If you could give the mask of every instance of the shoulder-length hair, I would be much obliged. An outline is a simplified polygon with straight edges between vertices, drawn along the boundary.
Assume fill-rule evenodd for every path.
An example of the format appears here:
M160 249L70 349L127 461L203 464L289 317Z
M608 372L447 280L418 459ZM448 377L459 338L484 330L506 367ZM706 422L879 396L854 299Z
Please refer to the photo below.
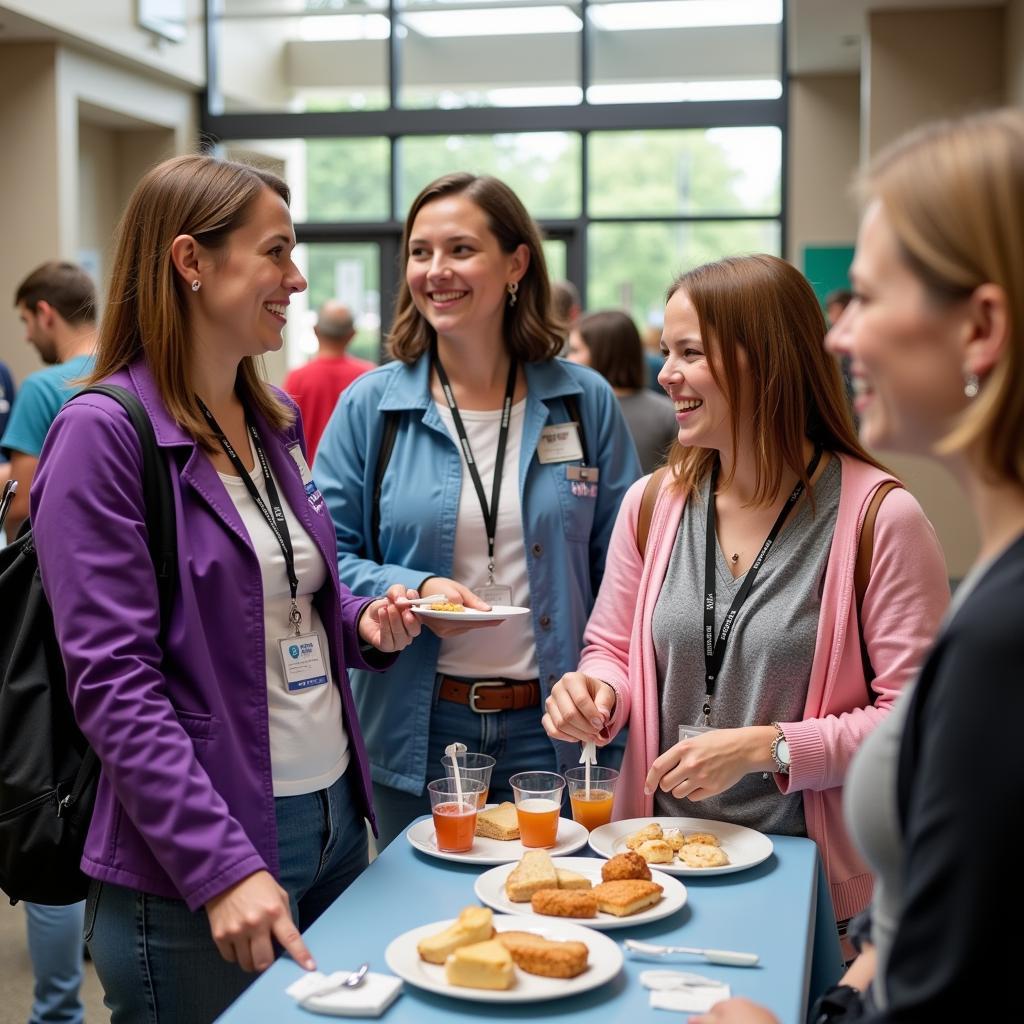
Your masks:
M940 452L949 453L977 447L987 472L1018 487L1024 485L1024 238L1024 113L1004 108L956 120L936 122L904 137L879 154L859 184L864 199L879 199L895 234L903 259L922 283L930 299L939 306L966 299L982 284L995 283L1006 293L1011 335L993 370L987 376L977 397L964 411L953 431L937 446Z
M503 333L508 352L523 362L545 361L557 355L564 343L564 327L552 309L551 290L539 230L519 199L509 186L496 178L459 172L446 175L428 184L414 200L407 215L402 241L402 263L408 260L411 231L419 211L429 203L444 197L463 194L486 214L489 228L505 253L512 254L521 243L529 250L528 266L519 284L516 304L504 308ZM436 339L436 331L415 307L406 279L403 274L388 344L392 357L407 363L414 363Z
M739 424L736 416L742 391L748 393L753 410L752 436L756 459L754 504L770 503L777 497L785 470L793 471L808 485L803 444L806 438L831 453L842 453L877 466L881 466L858 442L837 363L825 348L826 320L807 278L786 261L767 254L722 259L696 268L678 277L669 289L668 298L683 291L695 308L712 377L732 408L731 435L734 449L738 444ZM691 494L710 473L718 455L714 449L683 446L676 440L668 457L676 485ZM741 374L738 355L742 348L747 365Z
M266 171L203 155L187 155L166 160L149 171L134 190L118 226L108 300L100 326L96 362L88 383L96 383L144 356L163 401L174 420L206 450L218 450L216 440L198 404L191 375L191 341L186 286L172 263L171 244L178 235L190 235L208 250L224 250L231 233L243 225L256 198L268 188L289 204L291 192L282 180ZM278 400L263 380L257 357L244 357L239 367L236 386L242 401L262 415L275 430L287 426L294 418L290 409Z
M631 390L640 390L645 386L645 362L641 339L634 321L627 313L617 310L604 310L582 316L571 328L581 335L589 351L591 367L601 373L612 387Z

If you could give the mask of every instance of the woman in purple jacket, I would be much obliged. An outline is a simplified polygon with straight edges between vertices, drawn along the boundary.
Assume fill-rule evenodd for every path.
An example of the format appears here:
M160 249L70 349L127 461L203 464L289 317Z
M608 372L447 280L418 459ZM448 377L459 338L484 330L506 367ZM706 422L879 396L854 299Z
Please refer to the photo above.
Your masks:
M366 756L345 669L384 667L420 630L402 599L416 594L396 585L380 600L356 597L338 583L333 526L306 463L301 423L290 400L260 381L255 360L280 346L290 297L307 286L291 257L295 244L286 184L271 175L207 157L187 156L161 163L139 183L122 221L93 379L130 388L146 407L170 475L177 522L178 567L174 599L162 639L158 593L147 543L139 440L123 408L105 396L86 395L64 407L48 434L31 497L42 577L54 616L77 720L103 767L81 869L91 878L85 932L115 1022L200 1022L214 1019L273 958L274 939L308 970L314 962L299 935L368 863L364 817L373 821Z

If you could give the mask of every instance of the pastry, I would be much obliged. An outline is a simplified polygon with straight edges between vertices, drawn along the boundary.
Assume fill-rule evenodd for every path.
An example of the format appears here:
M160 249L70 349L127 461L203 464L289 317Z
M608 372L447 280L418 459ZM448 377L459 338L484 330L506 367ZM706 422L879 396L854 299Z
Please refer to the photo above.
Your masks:
M648 863L672 863L675 854L671 846L662 839L652 839L641 843L635 851Z
M478 812L475 834L480 837L504 841L512 841L520 838L517 815L514 804L506 801L493 808Z
M662 827L657 823L651 823L638 831L627 836L625 841L628 849L635 850L645 841L653 839L661 839L663 835Z
M550 916L588 918L596 917L598 907L597 900L593 890L568 891L557 889L544 889L534 894L531 901L533 913Z
M494 990L504 990L512 987L515 981L512 957L505 945L495 939L459 947L445 961L446 978L449 984L464 987Z
M676 828L666 828L663 832L663 840L669 844L672 849L676 852L688 841L680 829Z
M632 915L659 902L662 897L662 887L652 881L630 879L605 882L595 887L593 893L597 899L599 910L621 917Z
M588 890L592 888L592 883L590 879L578 873L564 869L556 868L556 873L559 890Z
M651 880L651 872L646 860L634 850L611 857L602 867L602 878L604 882L626 879L636 879Z
M490 909L477 906L464 908L453 923L440 933L422 939L416 947L421 959L434 964L444 964L448 956L461 946L482 942L494 936L493 914Z
M426 606L430 611L454 613L464 613L465 609L464 605L445 601L440 601Z
M699 832L687 835L684 841L685 844L693 844L697 843L709 845L717 847L720 846L720 842L716 836L707 832Z
M694 868L705 868L723 866L729 863L728 857L719 846L706 843L687 842L679 852L679 859L688 866Z
M497 940L507 948L518 967L527 973L554 978L572 978L582 973L587 967L589 951L586 943L575 941L551 941L531 932L519 931L498 932Z
M548 853L544 850L528 850L505 880L505 892L511 902L529 902L534 894L543 889L558 889L558 881L555 869Z

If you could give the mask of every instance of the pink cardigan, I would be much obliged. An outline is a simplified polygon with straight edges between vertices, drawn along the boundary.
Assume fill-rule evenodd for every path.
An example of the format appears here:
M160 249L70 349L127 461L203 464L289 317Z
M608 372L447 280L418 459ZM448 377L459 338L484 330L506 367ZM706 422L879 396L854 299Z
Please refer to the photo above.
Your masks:
M870 579L863 602L864 636L875 673L873 703L865 707L867 685L863 671L854 594L854 572L860 528L873 492L891 476L861 461L840 455L842 477L839 510L824 583L817 639L803 721L781 724L790 748L791 774L775 776L782 792L802 791L808 834L818 845L829 878L836 915L841 921L864 908L870 899L873 879L845 831L842 816L842 786L850 760L864 738L888 711L900 690L918 671L950 598L945 563L937 537L916 500L901 487L886 495L877 514ZM643 782L650 765L660 752L660 710L651 623L686 501L680 493L664 484L654 506L645 561L640 561L635 532L646 477L633 484L624 499L613 531L601 589L586 629L579 671L608 682L617 692L617 706L608 732L613 736L629 721L629 735L616 797L615 816L619 819L653 815L653 798L643 795Z

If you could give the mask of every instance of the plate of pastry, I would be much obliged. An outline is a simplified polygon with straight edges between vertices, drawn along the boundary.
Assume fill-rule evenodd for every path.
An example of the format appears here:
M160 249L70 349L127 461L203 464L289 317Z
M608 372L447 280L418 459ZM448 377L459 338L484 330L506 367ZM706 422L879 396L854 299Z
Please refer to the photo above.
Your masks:
M423 925L394 938L384 953L388 969L412 986L457 999L501 1003L522 1003L567 997L593 989L613 979L622 970L623 956L617 944L603 934L567 921L539 917L494 915L490 908L476 906L464 908L456 918Z
M773 843L769 837L751 828L715 820L681 817L651 817L615 821L594 830L589 836L589 844L594 851L607 858L632 851L644 859L651 868L668 874L690 876L720 875L741 871L762 863L773 853Z
M499 913L557 918L600 930L607 930L643 924L669 916L685 905L687 897L686 888L678 879L651 869L643 858L630 850L607 861L586 857L552 858L544 850L530 850L517 864L496 866L477 877L474 890L479 899Z
M415 606L411 610L416 614L425 619L457 619L468 622L487 621L501 621L513 617L529 614L529 607L515 606L495 605L491 607L490 611L483 611L445 602L447 603Z
M452 853L438 849L433 819L427 818L414 823L406 831L407 840L416 849L433 857L458 862L483 865L498 865L520 860L526 851L520 839L515 807L510 801L496 805L489 805L477 815L476 831L471 849L462 853ZM559 817L555 845L546 851L553 856L567 856L586 846L588 835L586 828L571 819Z

